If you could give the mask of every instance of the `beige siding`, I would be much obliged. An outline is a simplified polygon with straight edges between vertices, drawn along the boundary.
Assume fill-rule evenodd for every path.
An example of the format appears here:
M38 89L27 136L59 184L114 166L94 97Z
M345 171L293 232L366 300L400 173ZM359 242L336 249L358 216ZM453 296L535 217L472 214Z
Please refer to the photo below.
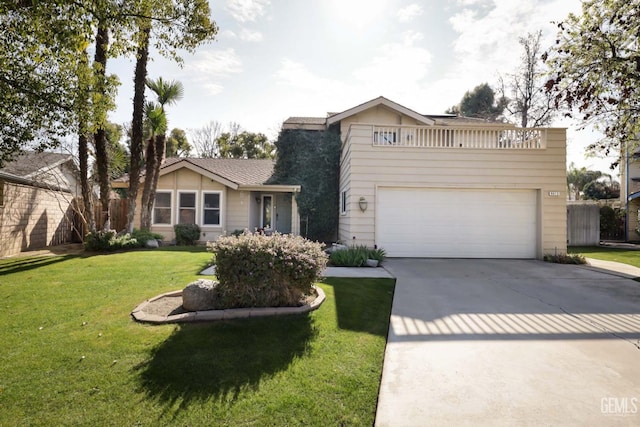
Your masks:
M235 192L224 185L185 168L183 168L159 177L157 191L169 191L172 195L172 212L170 225L152 225L151 230L165 236L165 240L170 241L176 237L172 226L177 223L178 201L178 193L184 191L196 191L196 222L201 223L203 214L203 193L210 191L219 191L221 194L222 209L221 214L221 226L201 226L202 233L201 238L204 241L216 240L227 229L226 224L230 216L239 211L236 205L238 200L236 196L231 196L231 201L229 201L229 193ZM136 227L139 227L140 221L140 209L136 216ZM138 199L138 206L140 206L141 190ZM235 221L241 221L241 219Z
M243 230L249 227L250 199L250 191L239 191L228 189L227 194L227 201L226 232L231 233L236 230Z
M340 238L351 243L374 245L376 241L374 222L375 214L376 190L378 186L407 186L441 188L524 189L538 190L540 197L538 257L550 252L566 252L566 211L565 144L566 138L564 129L548 129L546 149L524 150L500 150L478 149L391 147L372 145L372 126L353 123L349 129L349 139L343 147L345 169L341 171L341 187L348 185L350 196L348 218L340 217ZM357 201L362 195L368 202L368 210L363 213L357 207Z
M0 185L4 185L3 202L0 206L0 257L15 255L20 251L38 249L70 241L73 236L72 222L73 224L72 196L68 193L57 192L29 186L10 183L0 180Z

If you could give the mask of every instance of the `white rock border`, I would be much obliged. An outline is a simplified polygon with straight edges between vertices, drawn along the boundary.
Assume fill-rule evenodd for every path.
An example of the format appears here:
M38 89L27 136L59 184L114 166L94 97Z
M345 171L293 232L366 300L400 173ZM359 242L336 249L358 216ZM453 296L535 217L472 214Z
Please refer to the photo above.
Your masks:
M319 308L326 298L324 291L320 287L313 286L318 296L311 302L298 307L274 307L244 308L217 310L210 310L189 312L173 315L164 316L149 314L144 311L147 305L159 299L166 297L177 297L182 295L182 290L165 293L152 298L141 303L131 312L132 317L139 322L159 324L223 320L245 318L307 313L315 310Z

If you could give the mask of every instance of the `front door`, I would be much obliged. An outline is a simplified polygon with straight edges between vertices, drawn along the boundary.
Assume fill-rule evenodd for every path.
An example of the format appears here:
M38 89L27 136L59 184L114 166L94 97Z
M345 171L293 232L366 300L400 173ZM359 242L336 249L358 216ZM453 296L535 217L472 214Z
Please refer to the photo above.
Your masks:
M261 206L262 204L261 217L261 228L267 230L273 228L273 199L272 195L262 195L262 201Z

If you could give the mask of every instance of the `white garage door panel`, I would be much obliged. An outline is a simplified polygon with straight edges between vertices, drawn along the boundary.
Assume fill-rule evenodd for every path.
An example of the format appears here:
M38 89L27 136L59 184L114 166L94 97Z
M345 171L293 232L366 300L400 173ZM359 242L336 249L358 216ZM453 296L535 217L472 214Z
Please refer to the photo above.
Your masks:
M391 257L450 257L473 258L536 258L537 199L535 190L479 190L400 188L379 188L377 196L376 229L376 241Z

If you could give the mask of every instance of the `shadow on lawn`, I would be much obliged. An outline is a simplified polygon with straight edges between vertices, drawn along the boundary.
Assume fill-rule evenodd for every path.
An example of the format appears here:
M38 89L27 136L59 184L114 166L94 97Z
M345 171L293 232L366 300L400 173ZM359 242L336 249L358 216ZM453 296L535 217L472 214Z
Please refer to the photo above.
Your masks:
M177 402L182 410L194 401L204 401L213 398L218 401L232 403L245 391L258 389L260 382L286 369L297 358L303 357L309 352L310 344L318 334L310 316L291 315L279 317L241 320L207 324L186 324L179 326L169 338L153 350L149 360L135 368L143 391L171 407Z
M75 255L57 256L48 256L45 255L41 256L18 258L13 258L0 262L0 276L29 270L57 263L76 257Z
M383 279L361 278L357 279L345 278L325 278L324 283L332 287L335 295L338 326L342 329L364 332L385 337L387 336L395 283L393 279Z

